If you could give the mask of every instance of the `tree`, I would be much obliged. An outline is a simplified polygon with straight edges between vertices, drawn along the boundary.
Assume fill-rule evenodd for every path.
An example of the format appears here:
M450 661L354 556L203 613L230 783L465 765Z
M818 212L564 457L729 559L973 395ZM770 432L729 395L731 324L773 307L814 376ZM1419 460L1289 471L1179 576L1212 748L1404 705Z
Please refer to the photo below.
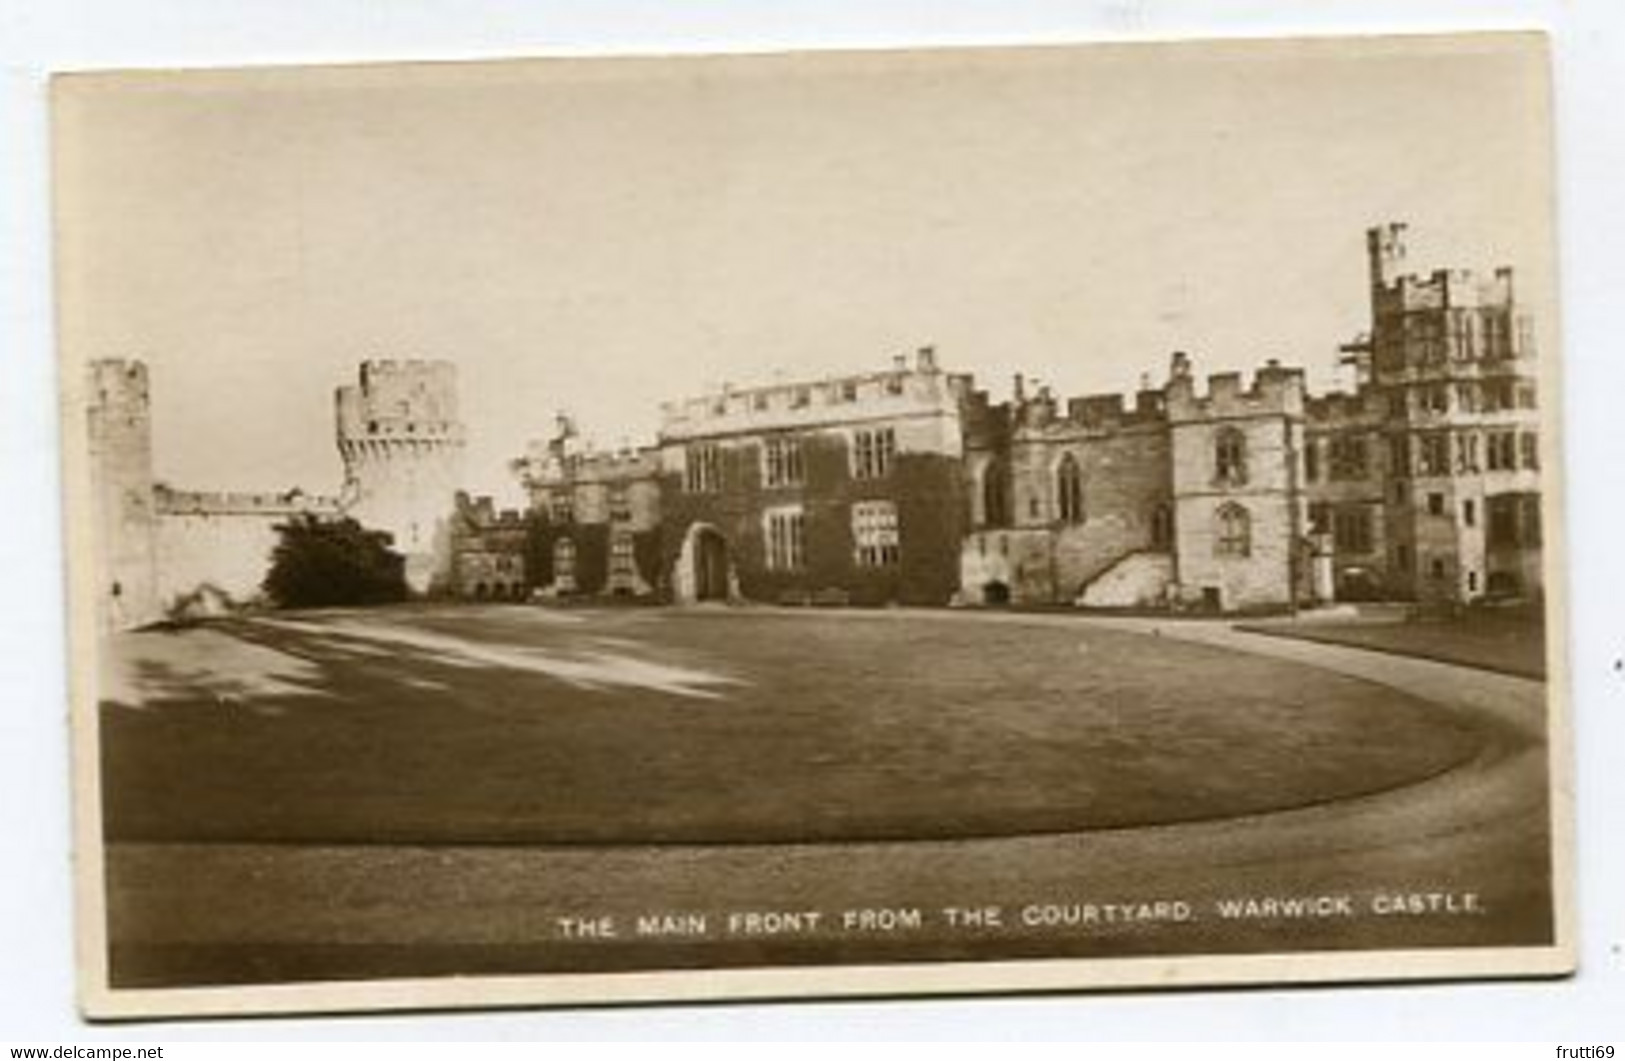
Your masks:
M261 587L278 607L305 607L380 604L406 599L405 558L391 549L392 539L389 533L367 529L353 519L325 520L306 514L276 528L280 537L272 555L272 565Z

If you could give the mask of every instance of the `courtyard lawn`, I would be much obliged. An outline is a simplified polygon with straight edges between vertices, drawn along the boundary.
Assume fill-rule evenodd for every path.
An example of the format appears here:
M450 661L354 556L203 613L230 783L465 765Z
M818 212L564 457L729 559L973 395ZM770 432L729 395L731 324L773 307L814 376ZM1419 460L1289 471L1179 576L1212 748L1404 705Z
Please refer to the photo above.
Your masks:
M1278 636L1356 647L1462 665L1542 680L1546 674L1546 646L1543 616L1533 609L1467 611L1454 618L1424 618L1394 622L1346 621L1271 622L1246 625L1242 629Z
M749 610L548 610L529 606L416 607L297 613L116 636L101 705L105 824L109 840L353 843L704 843L937 838L1073 831L1231 817L1375 793L1436 775L1515 738L1392 689L1284 661L1079 624L1029 624L950 614Z

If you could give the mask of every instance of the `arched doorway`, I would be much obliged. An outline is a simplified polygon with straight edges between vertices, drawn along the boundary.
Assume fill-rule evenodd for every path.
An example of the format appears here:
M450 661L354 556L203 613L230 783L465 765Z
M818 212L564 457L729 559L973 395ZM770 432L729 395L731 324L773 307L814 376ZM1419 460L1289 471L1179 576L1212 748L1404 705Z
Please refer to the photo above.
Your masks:
M730 599L733 579L727 540L715 526L698 522L688 529L673 572L673 587L677 601L689 603Z
M728 553L726 541L720 533L713 528L701 528L695 536L694 571L695 599L699 601L714 600L726 600L728 596Z

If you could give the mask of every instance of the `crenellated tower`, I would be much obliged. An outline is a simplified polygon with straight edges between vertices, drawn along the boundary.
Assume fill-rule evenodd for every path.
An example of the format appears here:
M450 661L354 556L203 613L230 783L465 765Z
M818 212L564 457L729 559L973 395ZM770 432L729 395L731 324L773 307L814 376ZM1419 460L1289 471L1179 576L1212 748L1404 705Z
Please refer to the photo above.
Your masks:
M116 629L138 626L161 618L157 578L158 518L155 502L150 400L147 367L138 360L109 359L91 362L87 369L89 454L95 521L99 614L104 624Z
M406 556L408 581L415 592L438 592L448 587L451 570L449 522L456 510L455 497L461 483L466 434L458 409L455 365L446 361L410 360L368 360L361 364L357 384L340 387L336 393L337 444L345 467L344 504L349 515L368 527L391 533L396 549Z
M1269 360L1246 386L1239 372L1208 375L1206 395L1198 393L1187 355L1175 353L1165 394L1171 440L1178 593L1186 602L1226 611L1290 606L1305 587L1308 558L1303 554L1307 516L1300 475L1305 413L1305 386L1303 370Z

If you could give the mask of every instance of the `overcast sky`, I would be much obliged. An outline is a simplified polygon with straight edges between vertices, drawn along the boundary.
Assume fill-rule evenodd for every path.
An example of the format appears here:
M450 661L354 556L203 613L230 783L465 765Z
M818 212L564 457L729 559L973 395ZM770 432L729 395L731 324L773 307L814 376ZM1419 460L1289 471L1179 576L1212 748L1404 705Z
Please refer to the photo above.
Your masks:
M945 368L971 372L1001 396L1018 370L1069 393L1132 389L1147 371L1160 383L1170 350L1190 350L1200 372L1250 368L1270 356L1307 367L1317 387L1333 382L1337 344L1367 326L1363 229L1388 218L1411 222L1414 267L1513 265L1551 343L1547 70L1529 37L1479 40L969 51L687 60L551 61L79 78L61 92L58 113L61 341L69 357L143 357L152 369L159 477L192 488L337 488L331 393L365 357L445 357L459 364L472 487L514 497L504 464L566 408L604 445L652 439L661 402L716 386L884 367L894 353L933 343Z

